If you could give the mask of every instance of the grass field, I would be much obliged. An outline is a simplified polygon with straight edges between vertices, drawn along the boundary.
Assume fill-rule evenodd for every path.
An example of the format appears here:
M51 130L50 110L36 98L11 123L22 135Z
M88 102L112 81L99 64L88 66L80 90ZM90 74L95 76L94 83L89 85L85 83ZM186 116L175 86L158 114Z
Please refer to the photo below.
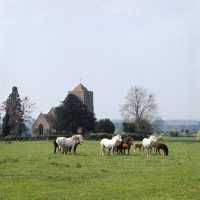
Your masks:
M52 141L16 142L9 144L2 142L0 144L0 199L8 200L12 199L31 200L44 199L61 200L71 200L84 199L105 200L110 199L114 200L118 199L125 200L123 199L160 200L199 199L200 195L200 142L196 142L196 138L192 138L187 141L183 139L178 141L167 138L164 143L169 147L169 156L156 155L153 151L152 157L142 156L139 150L133 153L133 146L130 152L130 155L100 156L100 146L99 141L85 141L82 145L77 147L77 155L73 155L53 154L53 145Z

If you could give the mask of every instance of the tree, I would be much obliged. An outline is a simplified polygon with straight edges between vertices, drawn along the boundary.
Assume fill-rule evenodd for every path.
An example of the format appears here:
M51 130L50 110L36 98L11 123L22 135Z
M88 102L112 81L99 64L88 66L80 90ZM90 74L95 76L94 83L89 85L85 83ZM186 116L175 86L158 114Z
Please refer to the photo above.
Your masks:
M186 135L188 135L190 131L187 129L185 131Z
M90 112L87 107L81 100L80 98L73 94L69 94L65 99L65 100L61 102L61 105L55 108L55 120L54 127L58 132L63 133L61 132L71 133L75 133L77 132L77 128L80 127L85 130L91 131L94 130L94 125L96 121L96 119L94 113Z
M35 103L30 103L30 99L28 97L24 97L21 101L18 91L17 87L13 87L12 89L12 93L9 96L7 100L3 102L0 108L1 111L5 111L4 122L2 126L3 128L3 135L5 136L9 134L18 135L16 136L21 136L21 133L27 130L25 123L26 122L30 121L32 111L35 105Z
M178 137L179 136L181 132L177 129L170 129L168 132L168 136L174 137Z
M112 121L111 120L106 118L107 119L101 119L97 122L95 124L95 132L98 133L108 133L113 134L115 130L115 127Z
M183 134L184 133L184 129L181 129L181 133Z
M134 123L123 122L122 124L123 126L123 132L130 133L135 133L135 127Z
M124 104L120 105L120 112L124 121L134 123L135 125L136 131L137 133L141 133L142 129L143 126L144 128L144 123L148 122L148 123L153 125L154 124L154 128L158 120L160 123L161 117L158 116L158 110L159 108L157 103L156 105L156 97L154 93L150 93L150 94L147 93L147 89L143 87L139 87L135 86L136 87L131 87L131 88L125 98L125 100L126 100ZM152 129L153 126L152 126L150 132L154 129Z
M11 127L10 127L8 123L9 123L9 119L10 117L8 113L6 113L3 119L2 129L3 137L7 136L8 135L9 135Z

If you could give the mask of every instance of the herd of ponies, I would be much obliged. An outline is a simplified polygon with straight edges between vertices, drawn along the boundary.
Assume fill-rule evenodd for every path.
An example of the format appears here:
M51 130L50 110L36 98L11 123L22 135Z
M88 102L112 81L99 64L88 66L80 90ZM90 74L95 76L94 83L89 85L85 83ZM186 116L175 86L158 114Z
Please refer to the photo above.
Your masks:
M133 146L134 144L134 153L138 147L140 152L141 151L142 151L142 155L144 155L144 149L146 149L147 155L147 156L151 156L151 152L153 147L155 152L160 154L160 148L163 152L163 156L168 156L169 150L168 152L168 147L164 144L159 142L163 140L161 135L157 137L153 135L150 135L149 138L144 138L141 143L135 143L133 144L134 139L130 136L126 136L123 140L120 134L118 134L109 139L105 138L100 141L101 150L100 151L100 155L104 155L106 153L105 148L108 149L108 154L109 154L111 150L111 155L118 154L125 154L126 148L129 156L129 152L132 144ZM75 136L67 137L58 137L53 141L54 147L54 155L56 152L57 147L60 154L62 148L62 153L67 154L70 152L73 154L76 154L76 150L77 146L82 144L83 142L83 136L81 135L73 135Z

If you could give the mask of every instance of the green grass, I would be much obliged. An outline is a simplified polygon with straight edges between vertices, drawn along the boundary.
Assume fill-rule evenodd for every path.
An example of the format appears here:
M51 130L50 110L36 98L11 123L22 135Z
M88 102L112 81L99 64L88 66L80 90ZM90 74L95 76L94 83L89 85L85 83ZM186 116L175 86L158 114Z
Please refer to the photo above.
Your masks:
M9 199L34 200L40 199L65 200L89 199L102 200L113 199L111 200L122 199L158 200L163 199L167 200L171 199L175 200L184 199L198 199L200 195L200 151L199 142L193 141L186 142L182 140L178 142L172 139L165 138L164 143L169 147L169 156L156 155L153 151L151 157L144 156L138 151L133 153L133 147L131 148L130 155L100 156L100 146L99 141L86 141L77 147L77 155L71 155L53 154L53 145L52 141L14 142L11 144L0 143L0 199L9 200Z

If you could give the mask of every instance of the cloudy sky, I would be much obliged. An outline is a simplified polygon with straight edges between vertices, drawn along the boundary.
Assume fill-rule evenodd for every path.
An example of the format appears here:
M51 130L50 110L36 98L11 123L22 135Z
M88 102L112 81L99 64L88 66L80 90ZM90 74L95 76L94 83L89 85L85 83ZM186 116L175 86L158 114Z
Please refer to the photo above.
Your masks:
M114 119L120 119L119 104L123 104L126 96L131 87L140 86L147 88L149 93L152 92L156 94L156 100L159 105L159 111L163 119L200 119L200 0L194 0L129 0L125 1L117 0L101 0L97 1L89 0L57 0L0 0L0 92L0 102L5 101L11 92L13 86L18 87L20 97L29 96L32 102L37 103L32 117L37 118L41 111L46 114L52 106L58 106L65 98L68 92L74 89L80 82L89 90L94 92L94 109L97 119L109 118Z

